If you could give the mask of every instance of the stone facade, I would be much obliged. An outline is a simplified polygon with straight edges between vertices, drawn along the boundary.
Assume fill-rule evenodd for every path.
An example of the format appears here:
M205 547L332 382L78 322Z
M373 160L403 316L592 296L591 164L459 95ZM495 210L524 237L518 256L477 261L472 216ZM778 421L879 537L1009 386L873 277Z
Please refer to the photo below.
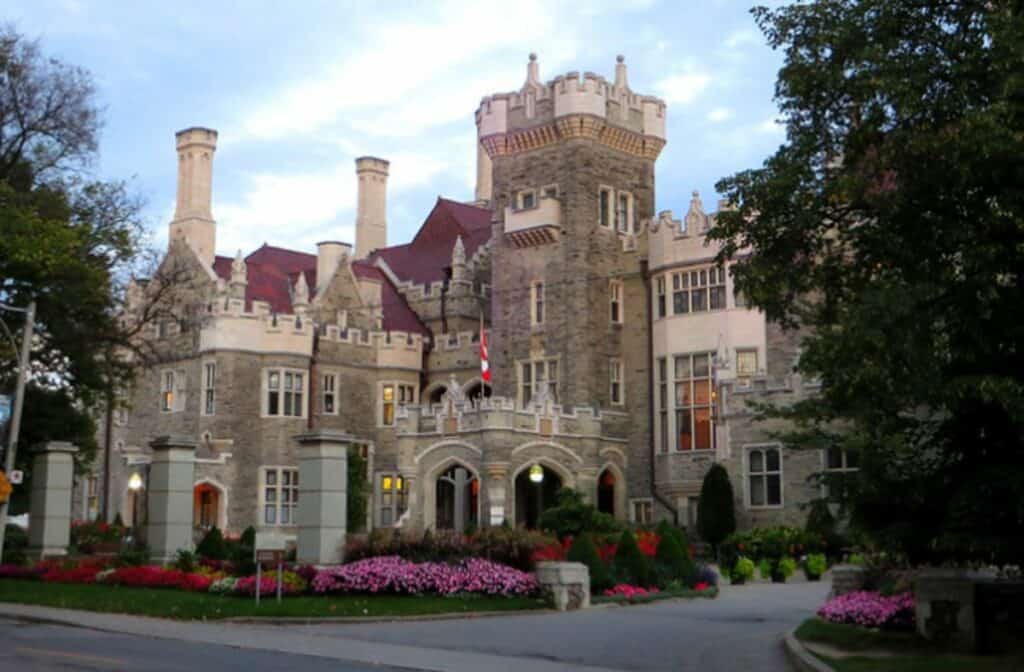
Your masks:
M750 449L765 443L765 428L750 422L747 399L793 401L814 388L790 376L797 342L736 302L727 273L721 281L727 300L714 310L666 314L660 301L672 302L672 275L708 267L715 250L704 246L703 232L711 221L696 196L683 224L655 211L655 162L665 143L666 105L631 91L621 57L613 80L573 72L543 84L533 57L520 90L485 97L477 111L479 201L469 205L440 198L411 243L386 246L386 161L368 157L356 160L360 191L356 244L321 242L315 254L264 246L246 256L214 256L215 231L210 202L216 132L192 128L177 135L180 160L178 204L165 266L187 269L189 281L176 290L171 317L150 325L145 337L158 357L129 391L112 427L111 515L145 517L146 506L137 511L126 484L135 472L147 480L155 437L171 435L196 441L194 523L237 533L248 526L292 541L296 536L301 434L340 431L367 460L372 493L367 523L370 527L453 528L500 524L533 525L560 485L573 487L615 517L646 523L671 515L692 523L694 499L707 466L718 460L732 473L741 525L801 521L799 505L816 494L805 481L822 457L778 449L780 467L750 471ZM698 428L714 445L680 448L676 404L668 404L663 432L659 365L704 352L712 372ZM480 325L488 332L493 389L480 379ZM76 515L93 511L93 487L84 479L75 497ZM754 353L755 370L738 376L736 349ZM134 288L138 310L154 299L153 282ZM674 400L678 380L664 381Z

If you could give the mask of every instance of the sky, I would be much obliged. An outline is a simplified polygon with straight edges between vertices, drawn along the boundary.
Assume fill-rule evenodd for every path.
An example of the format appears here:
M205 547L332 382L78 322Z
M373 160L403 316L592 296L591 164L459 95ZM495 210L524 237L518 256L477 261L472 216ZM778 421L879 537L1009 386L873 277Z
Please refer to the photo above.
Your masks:
M370 154L391 161L387 206L389 245L410 241L439 195L464 202L474 199L476 130L473 116L482 96L519 89L525 80L528 54L535 51L544 82L569 71L592 71L613 80L616 55L624 54L633 91L663 98L668 105L668 142L656 165L656 210L672 210L678 219L686 213L693 190L699 190L707 211L716 210L715 182L738 171L760 166L785 138L772 97L781 55L768 48L749 11L750 3L739 0L492 1L380 2L233 0L156 2L152 0L7 0L0 19L40 43L43 53L91 71L105 119L95 171L103 179L125 179L146 203L144 215L154 246L165 247L176 187L175 131L192 126L211 127L220 133L214 164L213 206L219 254L251 251L264 242L311 252L320 239L354 241L356 186L354 157Z

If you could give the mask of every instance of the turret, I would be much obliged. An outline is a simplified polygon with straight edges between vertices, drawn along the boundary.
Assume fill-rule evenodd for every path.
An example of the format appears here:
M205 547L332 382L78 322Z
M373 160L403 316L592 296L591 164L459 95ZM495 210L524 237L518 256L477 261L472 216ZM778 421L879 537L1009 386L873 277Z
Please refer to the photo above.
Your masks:
M178 157L178 172L176 206L174 217L170 224L170 242L183 237L205 265L212 267L215 253L215 225L211 210L212 188L212 165L218 135L215 130L198 127L192 127L176 133L176 145Z
M379 158L365 156L356 159L356 172L358 179L358 187L356 229L356 259L365 259L375 250L387 247L386 206L386 190L389 171L389 162Z
M352 247L347 243L335 241L324 241L317 244L317 294L325 289L338 268L348 260L351 255Z
M230 287L232 298L244 299L247 283L247 265L242 255L241 249L239 249L234 260L232 261Z
M462 281L466 279L466 257L465 248L461 236L458 236L453 247L451 263L453 281Z

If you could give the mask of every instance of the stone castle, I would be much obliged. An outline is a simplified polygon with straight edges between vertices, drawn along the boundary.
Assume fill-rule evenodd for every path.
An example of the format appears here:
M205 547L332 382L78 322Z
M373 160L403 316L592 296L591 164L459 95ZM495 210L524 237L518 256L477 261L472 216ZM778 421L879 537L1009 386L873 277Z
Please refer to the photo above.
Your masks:
M264 245L247 255L218 256L211 200L216 131L193 127L177 133L178 173L177 204L165 263L187 268L192 281L174 319L158 320L146 333L161 362L144 371L113 418L110 516L138 517L137 489L151 459L150 442L169 434L197 441L193 523L238 532L251 524L262 532L294 538L298 495L297 436L314 429L341 430L355 437L372 484L367 527L461 529L500 524L531 527L565 485L619 519L645 524L667 517L693 527L702 477L713 462L724 464L732 477L739 525L802 522L801 505L823 493L808 477L824 468L850 469L843 455L791 450L766 438L772 427L753 423L747 400L787 402L813 392L814 385L792 374L798 341L746 306L704 236L714 219L695 192L682 222L655 208L655 163L666 142L666 104L631 90L622 56L612 79L573 72L543 83L533 54L520 89L484 97L476 113L478 142L476 202L463 204L440 197L411 242L389 246L386 213L387 160L357 158L358 200L355 246L326 240L312 253ZM76 516L96 515L100 473L78 483ZM480 325L487 331L493 386L480 379ZM136 304L148 290L138 285Z

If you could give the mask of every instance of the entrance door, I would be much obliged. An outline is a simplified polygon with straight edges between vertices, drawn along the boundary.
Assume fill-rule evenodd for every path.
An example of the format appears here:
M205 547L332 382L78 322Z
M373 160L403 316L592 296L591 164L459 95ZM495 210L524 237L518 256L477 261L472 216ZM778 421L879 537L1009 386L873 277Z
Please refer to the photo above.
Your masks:
M562 486L562 480L556 473L542 465L535 465L522 470L517 476L515 481L516 515L516 525L529 529L536 529L540 515L548 508L556 505L558 492Z
M442 474L436 481L436 528L441 529L450 529L463 534L467 529L477 526L477 515L479 500L479 479L463 466L454 466Z

